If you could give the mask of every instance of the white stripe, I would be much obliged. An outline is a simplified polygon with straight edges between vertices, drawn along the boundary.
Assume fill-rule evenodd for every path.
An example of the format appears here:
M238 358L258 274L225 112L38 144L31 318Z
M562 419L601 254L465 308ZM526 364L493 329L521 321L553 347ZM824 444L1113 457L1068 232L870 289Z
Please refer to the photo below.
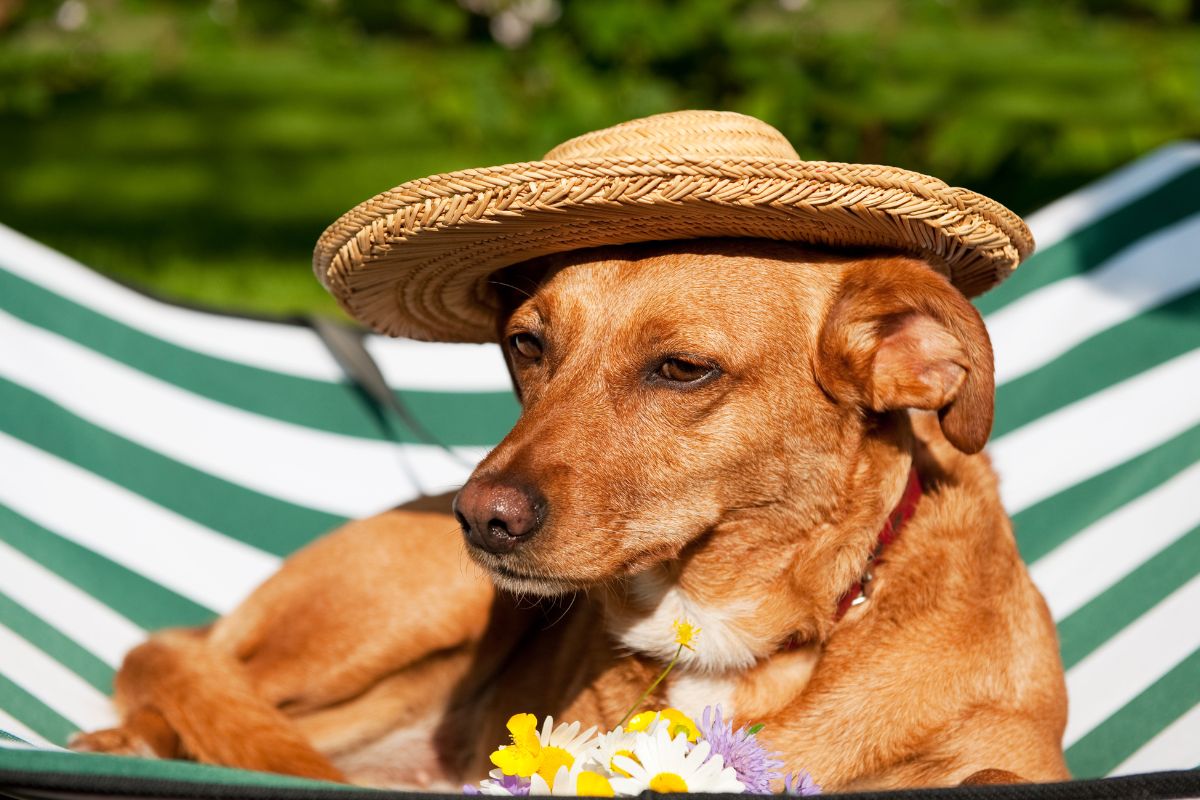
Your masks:
M1103 331L1200 286L1200 213L1132 244L1087 273L1063 279L1014 301L986 317L995 355L996 384L1004 384L1050 362L1073 347Z
M0 652L5 655L0 661L0 672L51 709L84 731L114 726L118 720L108 698L46 654L6 627L0 624Z
M422 342L406 339L395 339L372 335L365 339L366 349L376 362L388 384L396 388L430 391L457 392L512 392L512 383L499 348L496 344L457 344Z
M341 382L345 375L315 333L306 327L238 318L181 308L151 299L99 275L83 265L0 224L0 267L55 293L152 336L195 351L250 366L323 381ZM437 391L509 391L510 380L496 345L425 343L374 336L369 338L369 349L389 383L396 387Z
M1069 670L1066 677L1069 701L1069 718L1064 738L1064 747L1069 747L1152 685L1200 646L1200 624L1196 624L1196 611L1200 606L1200 576L1196 576Z
M27 745L43 749L61 749L6 712L0 708L0 730L24 740ZM24 747L22 745L0 737L0 747Z
M1162 147L1150 154L1046 206L1026 219L1040 249L1046 249L1083 227L1147 194L1181 173L1200 163L1200 144L1191 142L1179 142Z
M1063 619L1115 584L1146 561L1200 524L1200 463L1197 463L1150 491L1095 522L1034 563L1030 569L1031 576L1044 595L1055 620Z
M0 589L18 603L112 667L118 667L126 652L145 639L146 631L6 543L0 540L0 564L5 565Z
M988 449L1001 481L1001 498L1011 515L1155 447L1200 422L1200 349L1190 352L1044 416L995 440Z
M1200 766L1200 705L1196 705L1153 738L1127 759L1115 768L1111 774L1120 775L1195 768Z
M232 609L240 600L278 568L280 559L188 520L94 474L0 432L0 501L34 522L204 606L223 613Z
M0 375L41 394L88 421L174 459L231 482L292 503L348 517L368 516L423 493L435 494L461 485L484 450L465 448L458 451L468 466L437 446L398 444L341 435L280 421L217 402L152 377L64 338L0 312Z
M34 745L5 737L0 737L0 750L4 749L13 750L37 750L42 749Z

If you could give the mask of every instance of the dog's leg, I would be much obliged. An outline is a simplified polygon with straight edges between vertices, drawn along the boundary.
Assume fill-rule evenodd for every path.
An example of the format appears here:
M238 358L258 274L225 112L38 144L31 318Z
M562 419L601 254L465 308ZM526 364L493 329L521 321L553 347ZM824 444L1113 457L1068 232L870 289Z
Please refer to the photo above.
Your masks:
M305 740L282 712L259 696L238 661L210 646L203 634L192 630L163 631L128 654L116 680L116 702L126 711L121 728L81 735L71 741L76 750L191 758L201 762L339 781L342 774Z
M1027 715L997 710L977 710L970 717L947 729L924 757L911 760L889 776L888 788L918 785L977 785L1061 781L1070 779L1057 738L1049 732L1052 727Z
M170 631L159 634L130 653L116 679L116 703L124 715L121 728L79 736L73 746L94 751L147 753L329 779L342 776L300 731L292 719L361 695L383 678L403 671L434 655L471 648L487 626L493 586L467 558L456 521L448 515L392 511L367 520L353 522L295 554L239 607L204 631ZM462 670L439 672L453 682Z

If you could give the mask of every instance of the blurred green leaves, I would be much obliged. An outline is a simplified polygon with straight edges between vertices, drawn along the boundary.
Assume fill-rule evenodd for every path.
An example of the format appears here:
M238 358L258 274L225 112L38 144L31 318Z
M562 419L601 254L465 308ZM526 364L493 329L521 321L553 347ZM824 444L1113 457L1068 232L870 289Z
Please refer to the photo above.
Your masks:
M0 2L0 220L104 270L197 300L260 310L332 309L307 271L311 246L323 228L352 204L404 180L444 170L535 158L565 138L632 117L681 108L724 108L755 114L782 129L805 158L889 163L938 175L1027 211L1170 140L1200 136L1200 10L1194 0L644 0L439 0L143 2L107 0ZM513 17L524 13L534 20L513 34Z

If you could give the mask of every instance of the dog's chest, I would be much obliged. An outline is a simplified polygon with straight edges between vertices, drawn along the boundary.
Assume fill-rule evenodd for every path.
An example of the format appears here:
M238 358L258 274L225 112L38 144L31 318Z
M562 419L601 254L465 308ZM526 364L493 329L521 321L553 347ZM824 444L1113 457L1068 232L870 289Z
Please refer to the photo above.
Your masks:
M694 597L655 571L648 571L632 578L629 583L632 602L618 609L609 609L608 626L621 645L631 650L666 662L676 655L677 646L674 639L673 623L687 620L700 630L695 646L679 653L680 664L704 673L721 673L747 669L755 664L759 656L759 643L739 622L739 618L753 614L753 609L740 603L711 604Z
M719 707L725 719L732 718L736 712L734 698L736 687L736 679L725 675L685 674L672 676L667 693L667 700L670 706L680 710L697 721L706 707Z

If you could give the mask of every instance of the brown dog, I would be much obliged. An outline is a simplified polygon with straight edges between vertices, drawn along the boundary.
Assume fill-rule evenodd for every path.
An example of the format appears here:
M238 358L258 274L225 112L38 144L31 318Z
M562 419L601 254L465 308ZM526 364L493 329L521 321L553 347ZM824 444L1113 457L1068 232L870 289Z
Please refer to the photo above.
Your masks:
M451 788L483 777L508 715L522 710L611 728L673 653L671 620L688 617L703 633L652 701L692 713L717 702L740 723L765 722L760 737L794 769L808 769L827 790L1066 778L1060 742L1066 719L1065 689L1053 624L1021 561L982 448L991 429L993 391L990 343L978 313L941 275L908 256L815 251L798 245L744 239L629 246L566 254L496 277L508 301L499 332L524 409L517 426L475 471L449 515L397 510L347 526L298 553L237 610L205 630L163 632L130 654L116 681L124 726L79 737L78 749L141 753L373 784ZM905 494L914 468L924 492L899 534L871 563L884 525ZM548 611L519 597L570 596Z

